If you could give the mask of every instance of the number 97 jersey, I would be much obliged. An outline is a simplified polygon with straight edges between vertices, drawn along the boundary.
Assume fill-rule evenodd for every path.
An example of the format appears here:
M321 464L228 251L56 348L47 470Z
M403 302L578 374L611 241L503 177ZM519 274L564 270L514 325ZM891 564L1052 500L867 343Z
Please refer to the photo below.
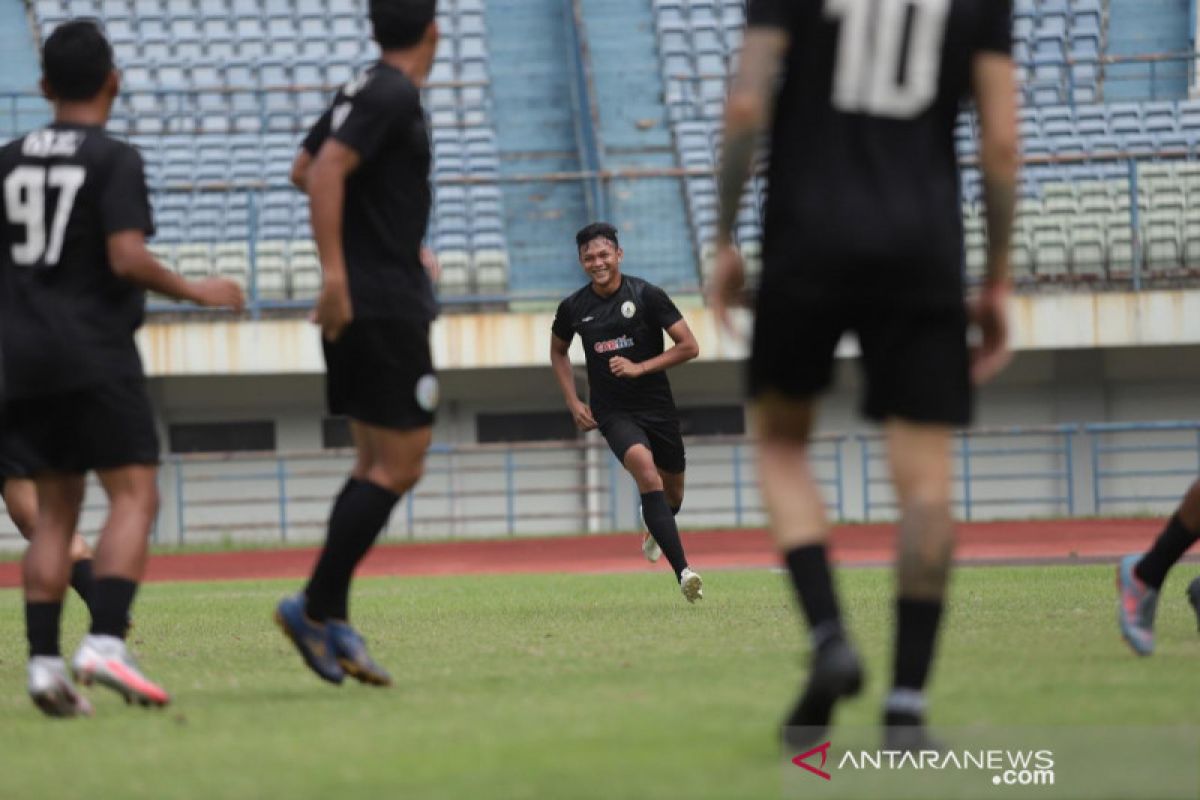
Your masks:
M765 228L763 289L819 300L825 295L851 294L869 301L953 305L962 303L962 229L954 129L961 105L970 90L973 64L979 55L1011 56L1011 0L749 0L748 32L786 33L788 43L785 71L778 92L772 133Z
M142 323L145 299L143 290L116 277L109 262L107 240L113 234L127 231L154 232L142 160L135 148L108 136L101 127L57 123L25 135L0 149L0 321L8 397L56 394L143 374L132 334Z

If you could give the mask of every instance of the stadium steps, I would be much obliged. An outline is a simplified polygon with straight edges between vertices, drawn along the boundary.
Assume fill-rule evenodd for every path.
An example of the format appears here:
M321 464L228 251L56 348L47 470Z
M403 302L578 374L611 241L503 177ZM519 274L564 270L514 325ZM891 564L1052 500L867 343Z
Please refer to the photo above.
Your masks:
M601 137L606 149L603 160L608 168L669 169L677 164L663 97L653 12L649 0L582 0L586 38L590 47L593 75L599 101ZM695 251L686 216L681 179L665 177L614 181L609 190L612 220L621 232L629 271L668 288L696 286L698 280Z
M39 95L37 88L40 72L32 18L26 4L19 0L9 0L0 4L0 52L5 53L5 69L0 72L0 109L0 136L5 140L21 132L44 125L49 119L49 107ZM26 93L34 96L20 98L15 105L11 97L13 93Z
M575 136L568 53L564 48L565 5L563 0L490 0L486 7L488 42L491 58L493 99L502 179L513 175L544 174L582 169ZM561 292L578 286L583 278L574 256L573 237L576 230L587 222L584 187L581 181L501 182L510 262L510 287L515 294Z

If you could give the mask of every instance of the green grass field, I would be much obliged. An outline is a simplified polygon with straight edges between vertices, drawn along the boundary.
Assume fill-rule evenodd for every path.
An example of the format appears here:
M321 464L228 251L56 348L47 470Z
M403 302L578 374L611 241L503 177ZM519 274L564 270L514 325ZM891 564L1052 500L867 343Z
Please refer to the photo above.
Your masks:
M800 624L781 576L767 572L706 573L706 600L692 608L682 601L665 574L360 580L351 609L377 655L399 678L392 690L324 685L309 673L269 620L273 603L298 583L264 582L145 586L137 603L134 645L147 672L174 692L175 702L165 713L129 708L105 689L90 690L97 712L91 720L56 721L43 718L24 695L25 646L19 593L0 592L0 798L461 798L768 798L781 796L774 727L801 683L805 650ZM1108 567L966 568L955 576L954 600L931 693L936 725L1191 724L1195 719L1200 638L1181 593L1191 571L1184 568L1167 586L1160 612L1160 651L1151 659L1132 658L1114 632L1111 571ZM840 722L874 724L889 673L890 574L877 570L842 571L840 583L854 634L869 663L869 688L863 697L843 707ZM81 604L71 601L63 646L72 649L83 631Z

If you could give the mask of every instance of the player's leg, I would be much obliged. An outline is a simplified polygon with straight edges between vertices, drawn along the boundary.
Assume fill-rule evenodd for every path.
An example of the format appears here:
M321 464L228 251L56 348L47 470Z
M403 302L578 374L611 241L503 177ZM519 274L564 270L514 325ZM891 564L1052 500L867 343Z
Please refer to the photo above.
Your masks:
M75 690L61 653L60 624L63 600L68 583L70 539L76 527L84 492L84 480L82 475L55 475L42 478L41 503L22 565L27 638L29 642L28 687L31 698L42 711L51 716L72 716L91 713L90 704Z
M73 661L74 672L84 684L99 683L119 692L128 702L148 706L162 706L169 702L169 694L143 674L130 653L125 641L132 604L145 571L150 534L158 511L157 464L132 463L126 465L97 470L97 474L109 504L109 512L98 541L95 553L95 582L92 594L92 624ZM143 455L135 460L148 460Z
M655 468L663 488L663 494L674 523L683 501L686 467L686 454L677 417L672 414L662 415L639 415L635 420L648 441ZM700 575L688 565L679 574L681 592L690 603L703 598L703 581ZM649 558L654 554L648 551L644 540L643 553ZM680 539L680 550L686 563L687 559ZM678 526L675 522L676 534L678 536Z
M887 424L887 443L890 469L900 511L896 573L896 621L893 667L893 685L885 704L885 720L891 740L910 750L912 742L922 739L926 705L924 691L933 659L954 547L954 524L951 512L951 467L950 446L952 430L949 426L892 421ZM892 726L909 726L898 731Z
M1118 620L1123 637L1137 655L1150 655L1154 648L1154 622L1159 592L1168 572L1200 537L1200 480L1191 485L1174 515L1146 553L1129 555L1122 559L1117 569L1118 603ZM1188 595L1200 619L1200 583L1194 582L1189 588Z
M1193 609L1197 619L1198 630L1200 630L1200 576L1192 580L1187 589L1187 595L1189 603Z
M682 507L684 494L684 482L685 472L674 473L665 471L660 467L658 471L663 484L665 494L673 515L677 517ZM642 550L645 557L651 564L656 562L662 557L662 550L647 528L643 533Z
M636 483L640 496L643 519L650 533L664 553L679 581L688 565L673 513L668 503L661 478L654 462L653 455L642 434L643 441L631 444L624 452L621 462Z
M760 396L754 415L759 437L758 471L772 536L786 563L796 595L808 623L812 645L812 662L806 687L785 721L787 742L798 748L815 742L824 735L838 699L857 694L862 685L862 669L858 658L845 635L827 551L829 528L824 502L809 459L809 441L815 415L814 402L785 398L775 392Z
M9 477L3 483L2 494L8 513L21 535L27 540L31 538L34 525L36 521L38 501L35 481L27 478ZM93 573L92 552L85 539L76 532L71 538L70 547L71 571L70 584L85 604L89 603L93 584Z
M343 671L363 682L375 685L390 685L390 675L371 658L360 635L349 624L348 602L353 573L374 544L398 502L419 480L423 473L425 456L432 439L432 427L397 430L353 422L356 440L363 442L365 451L372 455L360 477L353 476L331 515L329 538L306 589L311 617L327 623L334 652Z

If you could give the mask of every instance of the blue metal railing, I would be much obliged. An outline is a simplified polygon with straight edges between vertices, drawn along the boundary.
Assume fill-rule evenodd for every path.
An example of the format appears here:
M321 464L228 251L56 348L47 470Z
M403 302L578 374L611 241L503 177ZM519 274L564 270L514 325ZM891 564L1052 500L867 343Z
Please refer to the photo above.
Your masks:
M1078 426L1056 426L981 429L956 433L953 452L955 501L960 516L968 521L976 518L981 509L1014 511L1023 516L1073 516L1077 510L1074 486L1075 466L1073 439L1079 432ZM895 513L898 509L887 470L886 441L882 435L858 435L864 520L876 519L881 512Z
M1084 430L1091 441L1091 481L1096 513L1161 511L1163 506L1177 504L1189 484L1200 476L1200 422L1169 421L1152 423L1109 423L1085 425Z

